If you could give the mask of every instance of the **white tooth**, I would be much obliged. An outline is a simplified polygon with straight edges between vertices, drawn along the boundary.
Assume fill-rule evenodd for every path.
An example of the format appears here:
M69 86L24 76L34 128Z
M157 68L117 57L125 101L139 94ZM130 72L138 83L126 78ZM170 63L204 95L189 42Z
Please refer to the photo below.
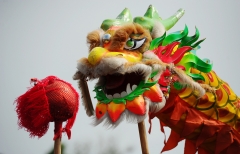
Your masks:
M115 93L113 96L113 98L121 98L121 95L119 93Z
M124 91L121 93L121 97L125 97L127 94L128 93Z
M133 85L132 87L132 91L134 91L137 87L137 85Z
M113 99L113 96L111 95L107 95L105 96L109 99Z
M132 91L130 87L130 83L128 83L126 89L127 94L130 94Z

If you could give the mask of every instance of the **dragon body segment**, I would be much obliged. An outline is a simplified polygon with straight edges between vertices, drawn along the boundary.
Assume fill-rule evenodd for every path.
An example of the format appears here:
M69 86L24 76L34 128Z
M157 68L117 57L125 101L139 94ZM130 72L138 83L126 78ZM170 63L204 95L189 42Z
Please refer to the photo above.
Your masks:
M157 48L153 50L158 56L162 61L174 63L175 67L178 67L185 71L189 76L197 82L201 84L207 85L212 89L208 89L205 94L200 99L195 90L190 87L185 87L181 89L178 93L179 98L180 98L191 106L195 108L208 116L212 118L228 124L237 130L239 130L239 98L233 91L227 83L218 77L218 76L212 69L212 65L209 60L202 60L193 52L190 50L196 50L200 47L195 45L200 43L204 40L197 41L199 35L199 31L197 29L195 35L191 37L187 36L187 26L184 31L178 34L171 34L167 36L160 39L159 44ZM163 73L163 77L159 80L159 84L166 85L166 81L162 80L162 78L170 77L174 79L174 75ZM192 48L182 52L184 48L186 48L184 40L188 40L189 43L192 38L192 43L187 45ZM167 45L164 45L164 42L168 42ZM169 42L171 38L174 42ZM177 59L173 57L180 57ZM171 84L175 83L173 81Z
M220 79L214 71L212 71L208 73L203 73L195 69L192 69L192 72L201 74L204 78L205 81L203 83L207 84L216 89L214 92L206 92L206 93L202 98L198 100L194 95L194 91L189 89L189 88L185 89L183 92L179 93L180 98L203 113L212 118L228 124L234 128L239 131L239 98L233 91L227 83Z
M202 60L196 55L195 50L199 49L199 43L203 42L201 40L197 42L197 46L189 44L190 50L185 50L184 52L180 52L185 47L184 42L186 40L190 41L190 38L195 39L192 43L194 43L199 38L196 38L197 34L191 37L187 37L187 26L183 32L168 35L158 39L158 46L152 49L153 51L162 61L174 63L174 67L177 67L182 70L194 80L203 86L206 90L205 94L199 98L199 93L191 87L186 86L179 86L177 75L169 69L164 72L158 82L161 86L163 91L168 98L165 107L157 113L150 114L150 118L157 117L161 120L162 131L164 131L163 126L169 126L172 130L171 134L162 151L170 150L176 146L178 142L184 138L186 139L185 146L185 153L194 153L197 151L200 153L239 153L238 148L240 142L239 129L239 98L233 91L228 84L219 77L212 69L212 65L209 60ZM164 39L168 41L164 46ZM163 86L168 87L167 91ZM171 38L174 41L170 41Z

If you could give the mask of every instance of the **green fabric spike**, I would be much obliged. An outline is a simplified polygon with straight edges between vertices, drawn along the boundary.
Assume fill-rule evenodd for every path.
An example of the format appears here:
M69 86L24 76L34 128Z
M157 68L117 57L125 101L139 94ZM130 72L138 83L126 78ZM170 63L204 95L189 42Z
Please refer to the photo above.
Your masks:
M143 86L145 88L147 88L151 87L157 83L157 81L152 82L148 81L149 82L145 82Z
M180 40L184 37L187 36L188 32L188 28L185 24L185 27L183 31L179 34L177 33L171 34L165 37L165 39L163 41L162 46L165 46L175 41L179 41Z
M150 78L152 78L157 75L159 71L154 71L156 72L151 73Z
M189 73L185 73L193 79L193 80L198 81L198 80L205 81L204 77L203 76L199 74L195 74L191 73L187 72Z
M156 49L159 45L160 47L160 45L166 36L166 32L165 31L164 35L163 35L160 37L156 38L152 40L149 48L151 50Z
M102 90L102 87L100 86L96 87L94 88L96 89L92 90L96 92L96 94L95 98L99 101L105 104L111 103L109 102L112 101L108 99Z
M190 46L192 46L193 48L197 48L195 47L199 46L199 44L203 42L205 39L205 38L201 40L200 40L194 44Z
M212 64L210 60L210 59L205 58L203 59L202 59L205 63L210 64L211 63Z
M191 46L194 42L198 40L200 34L197 28L194 29L196 29L195 34L195 35L188 37L189 36L184 37L181 41L180 47L185 46Z
M194 74L190 73L192 67L193 68L198 69L199 71L207 73L211 71L212 69L212 65L211 63L207 63L205 62L195 55L190 53L190 54L185 55L182 59L177 65L184 66L186 70L185 72L191 77L195 80L203 80L205 79L201 76L203 75L198 74Z
M212 69L212 65L211 63L207 63L200 59L200 58L193 54L187 54L189 55L185 55L182 59L177 65L179 64L180 65L185 66L187 64L191 64L190 68L191 67L198 69L199 71L207 73L211 71Z
M182 84L178 82L174 82L173 85L176 90L180 90L183 89L184 86Z
M112 101L117 104L123 104L121 103L126 104L126 99L122 98L116 98L118 99L113 99Z

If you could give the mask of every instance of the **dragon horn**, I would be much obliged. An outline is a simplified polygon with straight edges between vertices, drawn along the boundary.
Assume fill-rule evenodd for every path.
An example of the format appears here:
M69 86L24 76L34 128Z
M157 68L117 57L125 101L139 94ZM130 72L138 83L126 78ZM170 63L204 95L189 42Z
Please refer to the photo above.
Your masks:
M151 4L144 15L145 16L135 17L133 20L134 22L139 24L141 25L150 31L151 33L152 38L154 38L161 37L164 33L175 25L179 19L183 16L184 12L184 10L183 9L179 9L174 15L164 20L162 20L157 11Z
M161 22L160 21L162 20L161 17L159 17L158 13L155 8L151 5L150 5L147 10L145 14L144 15L144 16L135 17L134 20L133 18L134 23L138 23L139 24L150 31L151 33L152 38L154 38L162 36L165 32L165 28Z
M150 5L147 10L145 14L144 13L144 17L152 18L153 19L162 20L157 11L152 5Z
M125 8L117 17L116 19L119 19L126 22L131 22L132 21L132 17L130 13L129 9Z
M129 9L125 8L116 18L117 19L107 19L102 22L101 27L104 31L108 30L110 27L114 26L118 26L123 25L123 24L132 22L132 17Z
M164 20L159 21L164 25L164 26L166 30L168 30L174 26L177 22L184 14L185 10L181 9L179 9L174 15Z

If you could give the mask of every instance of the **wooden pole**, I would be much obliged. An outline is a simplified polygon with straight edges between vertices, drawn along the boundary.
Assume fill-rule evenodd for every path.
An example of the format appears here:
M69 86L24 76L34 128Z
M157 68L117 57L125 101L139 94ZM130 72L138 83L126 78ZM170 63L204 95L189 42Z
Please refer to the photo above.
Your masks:
M142 151L142 154L149 154L148 144L146 132L145 125L144 121L143 121L139 123L138 122L138 126L140 139Z
M55 128L54 129L54 138L56 137L55 141L54 142L54 154L61 154L61 141L62 127L62 121L55 121L54 124Z
M54 143L54 154L61 154L61 138L57 138Z

